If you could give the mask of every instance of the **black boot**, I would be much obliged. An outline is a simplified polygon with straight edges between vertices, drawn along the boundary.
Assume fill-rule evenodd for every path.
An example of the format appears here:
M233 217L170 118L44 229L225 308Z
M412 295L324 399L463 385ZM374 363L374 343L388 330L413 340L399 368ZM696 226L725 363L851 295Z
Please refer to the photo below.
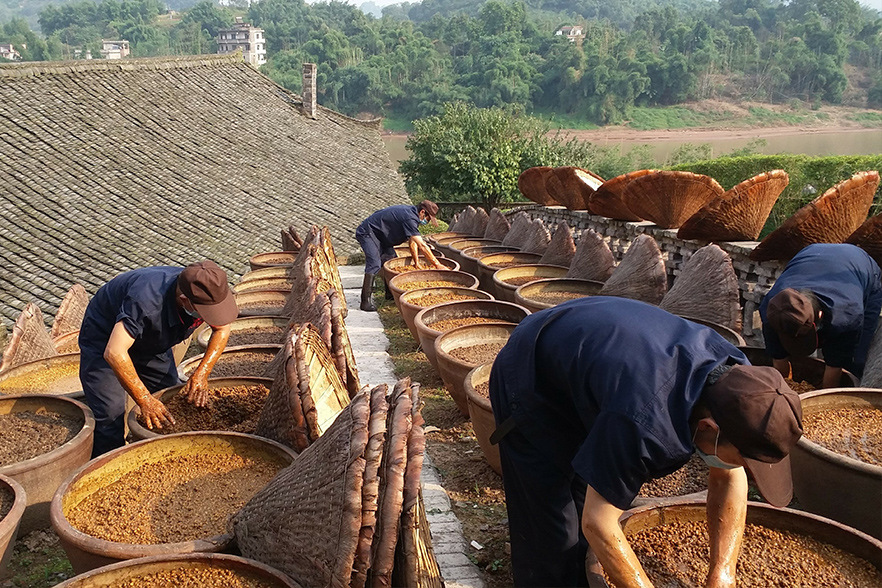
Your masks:
M389 286L389 285L388 281L387 281L384 276L383 280L385 292L385 300L392 300L395 298L394 297Z
M365 273L361 294L361 300L360 307L361 311L376 312L377 309L373 302L372 298L373 284L375 274L369 274Z

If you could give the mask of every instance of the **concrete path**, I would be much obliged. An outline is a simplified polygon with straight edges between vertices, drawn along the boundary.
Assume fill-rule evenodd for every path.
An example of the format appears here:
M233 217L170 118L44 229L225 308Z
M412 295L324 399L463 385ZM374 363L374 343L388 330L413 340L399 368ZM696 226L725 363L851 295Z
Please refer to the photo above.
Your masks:
M461 524L453 513L447 493L441 485L440 477L427 454L422 473L423 495L432 537L434 552L447 588L483 588L484 584L480 571L467 557L469 546L463 535ZM397 380L390 357L387 352L389 344L377 313L359 311L360 291L363 279L364 266L340 266L339 270L349 311L346 321L347 330L351 341L361 384L373 386L383 383L393 385Z

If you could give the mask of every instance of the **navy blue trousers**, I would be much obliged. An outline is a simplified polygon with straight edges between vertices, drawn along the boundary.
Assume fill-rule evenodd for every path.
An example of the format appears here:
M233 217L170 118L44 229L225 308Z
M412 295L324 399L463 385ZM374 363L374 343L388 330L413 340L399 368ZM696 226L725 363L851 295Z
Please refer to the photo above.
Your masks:
M499 442L511 542L512 573L515 587L588 587L585 565L588 543L581 531L581 517L587 485L571 468L563 469L520 428L515 428Z
M381 270L382 263L397 256L393 247L384 247L376 236L372 232L357 230L355 234L356 238L365 254L365 274L377 274Z
M81 351L80 378L86 401L93 413L96 422L92 458L125 445L125 416L127 393L120 383L109 364L103 359L103 353L92 352L85 349ZM151 393L180 383L172 350L166 353L148 358L133 358L133 362L140 378Z

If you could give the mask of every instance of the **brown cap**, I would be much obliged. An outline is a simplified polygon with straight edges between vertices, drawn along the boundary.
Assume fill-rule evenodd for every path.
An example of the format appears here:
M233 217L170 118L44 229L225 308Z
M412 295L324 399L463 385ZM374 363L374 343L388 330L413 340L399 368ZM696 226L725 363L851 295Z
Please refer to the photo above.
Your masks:
M436 226L438 225L437 219L437 215L439 208L437 204L429 200L422 200L418 206L418 210L423 210L430 216L430 220L433 225Z
M238 310L234 295L229 286L226 273L214 261L206 260L201 262L190 264L179 274L178 285L182 293L188 298L204 321L212 326L223 326L231 323L238 317Z
M777 293L769 302L766 312L766 320L778 336L782 345L790 356L806 356L814 352L818 345L818 340L814 310L809 299L794 289L788 288Z
M745 365L738 365L729 370L713 385L708 387L703 395L712 416L719 426L721 434L739 450L760 492L769 503L777 507L786 506L792 498L792 483L789 454L803 433L801 420L802 414L799 396L787 384L776 368Z

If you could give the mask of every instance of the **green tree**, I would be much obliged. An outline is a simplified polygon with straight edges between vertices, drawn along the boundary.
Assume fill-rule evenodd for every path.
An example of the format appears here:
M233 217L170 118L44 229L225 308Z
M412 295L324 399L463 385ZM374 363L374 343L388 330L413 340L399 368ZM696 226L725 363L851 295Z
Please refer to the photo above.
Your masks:
M587 160L589 149L585 144L565 141L559 137L548 138L549 125L538 119L523 115L512 108L478 108L462 103L447 103L442 114L414 121L414 133L408 140L406 146L411 152L411 157L399 166L411 196L422 195L441 201L469 201L480 200L489 208L518 197L517 180L523 170L536 165L580 164Z

